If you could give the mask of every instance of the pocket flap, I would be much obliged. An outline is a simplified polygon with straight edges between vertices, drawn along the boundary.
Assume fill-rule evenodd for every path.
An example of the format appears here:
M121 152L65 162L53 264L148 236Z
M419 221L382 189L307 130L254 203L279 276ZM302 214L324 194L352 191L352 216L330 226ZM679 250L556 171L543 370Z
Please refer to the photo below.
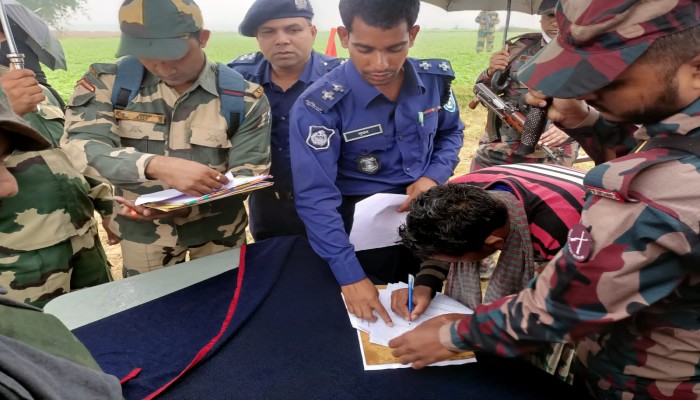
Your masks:
M198 126L191 126L191 138L190 140L191 144L214 148L231 148L232 145L225 130Z

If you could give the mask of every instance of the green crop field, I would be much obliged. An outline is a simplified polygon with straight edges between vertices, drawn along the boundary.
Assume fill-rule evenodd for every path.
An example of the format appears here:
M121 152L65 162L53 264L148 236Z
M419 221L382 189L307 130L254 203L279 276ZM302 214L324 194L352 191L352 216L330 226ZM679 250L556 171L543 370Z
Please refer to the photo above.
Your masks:
M486 114L482 106L470 111L466 105L471 98L471 91L475 80L481 71L487 67L490 54L484 53L478 54L474 51L476 43L476 31L421 31L409 55L416 58L444 58L450 60L457 76L453 86L458 102L461 106L461 117L467 127L465 131L465 144L460 165L455 173L460 174L465 173L482 130ZM98 62L113 62L119 39L116 34L114 37L88 38L66 38L61 40L67 60L68 71L52 71L45 68L49 82L64 98L69 99L76 81L88 70L90 64ZM208 57L214 61L228 62L236 56L257 50L257 44L254 39L227 32L214 32L206 50ZM319 32L315 46L318 51L324 52L328 38L329 32ZM339 57L347 57L347 51L341 47L337 38L336 40ZM502 37L497 32L497 42Z

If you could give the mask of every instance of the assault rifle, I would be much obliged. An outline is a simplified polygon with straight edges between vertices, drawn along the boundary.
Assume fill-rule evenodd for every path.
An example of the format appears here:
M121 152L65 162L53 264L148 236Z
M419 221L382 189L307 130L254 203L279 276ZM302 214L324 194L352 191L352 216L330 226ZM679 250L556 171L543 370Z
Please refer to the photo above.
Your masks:
M532 154L546 125L546 109L533 107L527 117L510 104L494 93L488 86L483 83L477 83L474 87L474 93L479 101L498 116L503 122L520 133L521 133L521 142L519 147L515 150L515 154L522 155ZM545 145L540 145L544 152L559 164L561 163L561 157Z

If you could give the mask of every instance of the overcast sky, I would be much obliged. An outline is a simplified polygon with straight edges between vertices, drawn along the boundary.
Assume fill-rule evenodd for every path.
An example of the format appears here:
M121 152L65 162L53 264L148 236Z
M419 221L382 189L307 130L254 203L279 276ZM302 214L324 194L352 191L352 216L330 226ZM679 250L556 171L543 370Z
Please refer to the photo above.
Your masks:
M212 30L227 31L236 31L240 22L254 0L196 0L202 10L205 26ZM118 31L117 14L122 0L87 0L86 14L72 18L70 24L66 23L64 28L68 30L109 31ZM418 22L424 29L452 29L456 28L475 29L477 26L474 20L478 12L465 11L448 13L438 7L421 2L421 9ZM315 12L314 22L320 29L327 30L331 27L341 25L341 21L338 11L338 0L310 0ZM520 13L513 13L511 20L511 27L518 27L539 28L539 17L527 15ZM505 20L505 12L501 12L501 28Z

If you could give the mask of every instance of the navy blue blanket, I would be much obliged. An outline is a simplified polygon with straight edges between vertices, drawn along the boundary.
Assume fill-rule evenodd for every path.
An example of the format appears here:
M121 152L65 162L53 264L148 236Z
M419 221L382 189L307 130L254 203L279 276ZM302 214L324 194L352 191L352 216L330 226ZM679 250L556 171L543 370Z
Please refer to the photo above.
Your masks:
M549 375L520 360L510 360L479 354L477 363L460 366L427 368L419 371L406 369L364 372L356 332L351 327L339 293L339 288L327 265L317 257L304 239L276 238L249 245L241 294L234 318L245 324L230 327L225 340L220 342L207 357L164 392L159 398L186 399L443 399L451 398L522 399L578 399L587 397ZM236 274L232 272L203 282L166 297L75 331L107 372L114 373L148 365L140 375L125 385L125 398L142 398L165 382L191 361L193 354L215 334L225 313ZM263 302L248 289L249 284L266 295ZM254 313L237 314L256 306ZM148 380L141 376L154 367ZM121 359L122 366L113 365L115 359Z

